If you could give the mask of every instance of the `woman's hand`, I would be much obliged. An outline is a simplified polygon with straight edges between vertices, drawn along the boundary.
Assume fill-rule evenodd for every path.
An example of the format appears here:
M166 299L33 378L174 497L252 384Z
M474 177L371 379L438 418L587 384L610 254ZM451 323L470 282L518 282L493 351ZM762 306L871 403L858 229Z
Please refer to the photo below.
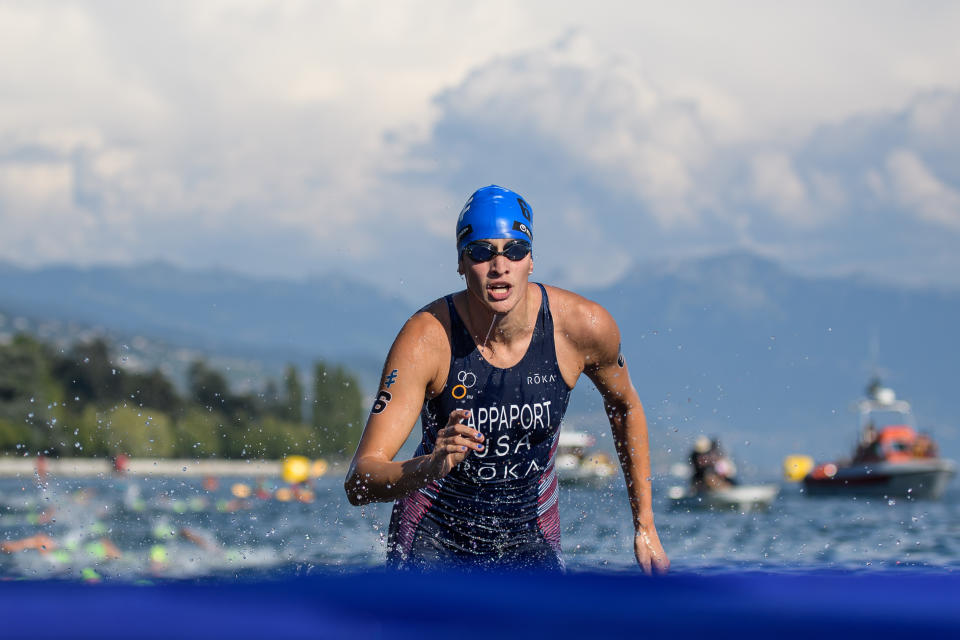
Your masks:
M641 526L635 533L634 546L635 555L638 563L647 575L666 573L670 566L670 562L662 546L655 528L652 525L648 527Z
M438 478L446 476L450 471L467 457L471 451L483 451L485 446L483 442L485 437L478 431L461 423L461 420L467 419L471 413L467 410L461 409L455 409L450 413L447 425L438 431L432 454L431 467L434 471L433 475Z

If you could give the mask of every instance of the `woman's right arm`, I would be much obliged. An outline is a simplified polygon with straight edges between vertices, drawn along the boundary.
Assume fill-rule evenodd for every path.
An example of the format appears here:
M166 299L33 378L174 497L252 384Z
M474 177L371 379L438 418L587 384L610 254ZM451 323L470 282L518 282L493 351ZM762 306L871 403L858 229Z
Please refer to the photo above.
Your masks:
M446 427L440 431L432 453L403 461L394 461L394 457L410 435L429 389L434 386L438 391L444 384L439 378L445 372L449 349L445 330L435 316L421 311L408 320L396 339L387 357L377 395L355 455L350 465L344 486L349 500L353 505L395 500L446 474L473 450L482 450L483 445L476 431L459 423L467 414L461 410L452 412Z

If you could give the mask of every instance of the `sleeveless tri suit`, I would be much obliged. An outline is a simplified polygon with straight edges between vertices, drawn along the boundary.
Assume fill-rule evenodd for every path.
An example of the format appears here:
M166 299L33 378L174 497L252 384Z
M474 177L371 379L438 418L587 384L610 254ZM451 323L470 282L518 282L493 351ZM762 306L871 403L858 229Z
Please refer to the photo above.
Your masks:
M446 297L451 319L451 363L444 391L424 404L421 416L422 438L416 456L432 452L438 430L445 427L451 411L460 407L472 413L466 424L484 434L484 451L473 451L447 475L395 501L388 539L388 567L405 568L457 567L462 568L528 568L562 570L557 479L554 463L561 422L571 391L561 376L556 355L553 321L545 289L539 284L543 299L528 350L519 363L507 369L496 368L484 360L454 306L451 295Z

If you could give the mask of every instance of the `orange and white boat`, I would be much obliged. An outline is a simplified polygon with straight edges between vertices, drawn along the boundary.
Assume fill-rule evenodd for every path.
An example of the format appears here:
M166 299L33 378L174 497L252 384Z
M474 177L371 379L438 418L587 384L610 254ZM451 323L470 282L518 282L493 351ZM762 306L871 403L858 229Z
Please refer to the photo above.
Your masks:
M935 499L940 497L956 473L956 462L938 456L935 442L927 434L918 434L909 403L897 399L892 389L880 386L875 380L868 389L868 397L858 403L861 439L851 459L819 464L803 479L805 494L812 496L851 495L919 499Z

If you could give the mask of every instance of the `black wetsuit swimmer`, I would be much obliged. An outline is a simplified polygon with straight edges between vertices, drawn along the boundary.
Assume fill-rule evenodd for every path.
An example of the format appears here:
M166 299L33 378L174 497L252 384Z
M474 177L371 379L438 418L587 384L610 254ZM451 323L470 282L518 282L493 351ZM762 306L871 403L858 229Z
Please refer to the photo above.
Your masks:
M539 285L543 299L527 352L518 364L506 369L493 367L482 357L453 304L451 295L446 297L451 320L451 364L444 390L425 404L421 414L423 434L416 456L431 453L438 430L446 426L447 416L455 409L468 409L471 413L467 425L483 433L486 450L473 453L445 476L396 501L390 523L388 565L399 568L425 568L443 566L466 568L510 567L562 570L557 480L554 463L560 426L571 392L561 375L557 361L553 322L545 289Z

